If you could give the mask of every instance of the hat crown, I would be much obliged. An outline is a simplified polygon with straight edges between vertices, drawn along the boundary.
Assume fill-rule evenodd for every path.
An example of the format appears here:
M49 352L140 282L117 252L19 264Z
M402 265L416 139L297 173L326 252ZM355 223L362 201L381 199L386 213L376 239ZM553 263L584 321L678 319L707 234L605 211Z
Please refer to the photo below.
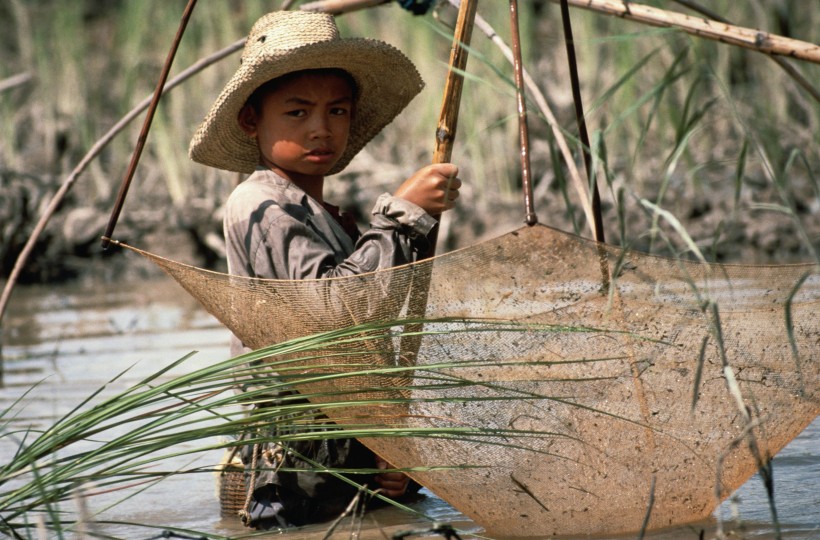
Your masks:
M339 39L339 31L334 18L329 14L301 11L280 11L267 14L258 20L254 25L248 37L240 60L244 62L249 58L257 56L263 52L269 54L293 49L312 44Z

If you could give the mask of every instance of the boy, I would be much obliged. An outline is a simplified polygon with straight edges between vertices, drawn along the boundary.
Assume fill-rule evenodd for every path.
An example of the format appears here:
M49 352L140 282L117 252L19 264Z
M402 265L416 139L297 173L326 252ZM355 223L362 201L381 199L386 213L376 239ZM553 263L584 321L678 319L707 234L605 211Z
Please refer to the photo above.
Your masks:
M219 168L252 174L228 197L224 224L230 273L242 276L294 280L355 275L411 262L418 251L426 247L428 234L437 221L432 216L453 208L461 184L454 164L435 164L422 168L403 183L393 195L384 194L376 201L369 230L361 234L348 216L323 200L324 177L338 172L417 95L424 85L411 61L394 47L379 41L357 38L340 38L332 16L298 11L269 13L254 24L243 52L240 68L223 90L192 140L189 154L194 161ZM284 468L310 468L292 453L272 443L246 448L242 457L247 467L256 462L250 488L253 497L243 518L249 526L260 527L297 525L327 519L342 511L355 493L349 485L327 474L275 471L284 459ZM330 467L390 469L389 465L353 439L305 442L288 448ZM387 472L373 476L359 475L354 479L391 497L400 497L408 490L408 478L401 473ZM234 339L232 353L241 354L243 345Z

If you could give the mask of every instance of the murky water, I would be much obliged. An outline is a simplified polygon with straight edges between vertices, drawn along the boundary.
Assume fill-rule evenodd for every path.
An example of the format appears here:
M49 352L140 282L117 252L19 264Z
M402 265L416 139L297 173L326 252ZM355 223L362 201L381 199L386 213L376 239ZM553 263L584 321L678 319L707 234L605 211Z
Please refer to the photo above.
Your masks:
M17 288L3 323L4 386L0 390L0 410L5 409L35 385L22 404L13 406L16 416L9 426L43 428L67 412L129 366L131 370L106 388L104 396L121 390L192 351L198 351L185 365L188 370L228 358L229 333L174 283L164 279L148 282L90 288L81 286ZM229 537L241 536L246 532L234 518L221 519L216 491L216 478L213 474L180 475L150 487L129 490L127 501L123 492L103 494L85 498L89 511L107 524L97 526L100 532L120 538L148 539L171 527ZM774 459L776 506L783 538L810 540L820 538L820 418ZM715 533L718 517L725 521L722 528L738 538L775 538L772 515L760 478L754 477L717 511L714 520L678 529L648 535L655 540L697 539L703 529L707 538ZM361 523L359 538L388 538L396 531L425 528L429 523L422 518L391 507L370 512ZM424 497L411 505L414 510L440 522L451 523L464 531L464 538L481 532L474 523L431 493L423 490ZM219 462L222 452L207 452L192 462L190 456L169 461L167 468L208 467ZM289 540L323 537L327 524L276 535ZM7 436L0 435L0 461L8 460L17 444ZM337 537L354 537L348 522L338 529ZM146 523L155 529L136 528L123 523Z

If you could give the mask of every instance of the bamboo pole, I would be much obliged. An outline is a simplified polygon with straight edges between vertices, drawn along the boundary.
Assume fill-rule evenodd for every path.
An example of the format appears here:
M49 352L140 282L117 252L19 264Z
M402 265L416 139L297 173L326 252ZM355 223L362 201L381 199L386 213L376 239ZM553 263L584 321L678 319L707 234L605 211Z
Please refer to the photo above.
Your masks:
M692 35L746 48L770 55L784 56L820 64L820 45L777 35L767 32L661 9L623 0L567 0L570 5L619 17L629 20L658 27L677 28ZM550 0L556 4L562 0Z
M769 55L769 58L774 62L805 91L811 95L814 100L820 103L820 91L811 84L796 67L790 64L788 60L780 56ZM731 22L718 14L690 0L672 0L675 2L689 9L699 13L713 20L725 23L731 24Z
M449 68L445 84L439 119L435 135L435 145L432 163L448 163L451 159L457 129L459 109L464 81L463 73L466 69L468 54L467 48L470 43L476 15L477 0L462 0L459 9L449 61ZM427 253L421 255L421 259L434 255L436 247L439 227L435 227L428 238L430 243ZM442 215L434 216L439 223Z
M457 128L459 108L464 80L463 73L466 68L468 56L467 47L471 40L477 5L477 0L462 0L457 19L450 57L450 66L445 83L444 92L436 134L436 143L432 163L444 163L450 161Z

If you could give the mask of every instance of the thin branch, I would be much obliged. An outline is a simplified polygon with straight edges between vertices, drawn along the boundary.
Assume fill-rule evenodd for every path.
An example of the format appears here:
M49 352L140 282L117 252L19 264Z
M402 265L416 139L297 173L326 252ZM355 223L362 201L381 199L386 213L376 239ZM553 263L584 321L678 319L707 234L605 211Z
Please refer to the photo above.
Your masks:
M3 80L0 80L0 93L22 85L27 83L33 79L31 72L25 72L7 78Z
M781 36L764 31L737 26L721 22L656 8L623 0L568 0L570 5L615 16L653 26L669 28L676 28L693 35L754 50L769 55L785 56L814 63L820 64L820 45ZM556 4L561 0L550 0Z

